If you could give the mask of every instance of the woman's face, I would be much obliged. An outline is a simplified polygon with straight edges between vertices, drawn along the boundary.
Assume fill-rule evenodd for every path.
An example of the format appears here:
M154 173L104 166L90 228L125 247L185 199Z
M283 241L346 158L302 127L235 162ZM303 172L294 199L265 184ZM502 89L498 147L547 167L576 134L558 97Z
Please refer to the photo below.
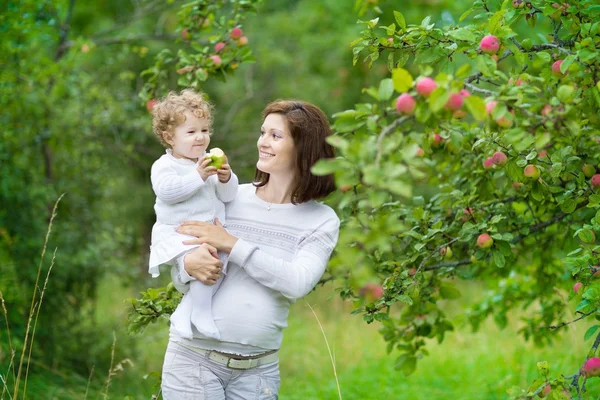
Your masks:
M257 147L259 151L259 158L256 166L261 171L273 175L294 174L296 167L296 151L293 139L287 125L286 118L281 114L272 113L267 115L261 128L261 133L257 143Z

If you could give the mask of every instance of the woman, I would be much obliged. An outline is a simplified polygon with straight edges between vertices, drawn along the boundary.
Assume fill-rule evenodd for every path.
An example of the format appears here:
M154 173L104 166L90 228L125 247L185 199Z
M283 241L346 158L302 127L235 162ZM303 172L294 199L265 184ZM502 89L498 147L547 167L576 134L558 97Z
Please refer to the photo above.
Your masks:
M236 199L227 204L227 231L217 220L215 225L199 222L190 222L182 225L178 231L198 238L185 243L203 245L180 260L172 275L177 288L184 293L190 280L196 279L206 284L213 284L219 279L222 265L216 257L217 249L229 254L227 275L213 298L212 310L221 340L208 339L195 332L193 339L180 338L172 329L164 362L162 388L165 400L194 399L278 399L279 375L277 351L280 347L290 305L313 290L322 275L338 237L339 219L331 208L315 201L328 195L334 190L333 176L318 177L311 174L310 169L319 159L334 157L333 149L325 140L331 133L327 118L318 107L302 101L275 101L264 109L264 119L257 145L259 154L254 184L240 185Z

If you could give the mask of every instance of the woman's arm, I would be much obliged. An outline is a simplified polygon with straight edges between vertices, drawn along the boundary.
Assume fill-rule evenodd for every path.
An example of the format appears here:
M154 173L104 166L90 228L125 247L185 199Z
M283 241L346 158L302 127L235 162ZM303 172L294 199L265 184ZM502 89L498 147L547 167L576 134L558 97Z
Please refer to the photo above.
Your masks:
M206 183L196 169L185 175L178 175L176 171L168 165L159 159L152 167L151 176L152 187L157 197L164 202L168 204L175 204L186 200L190 197L201 187Z
M186 244L193 244L208 243L220 250L230 253L229 260L244 268L249 275L265 286L278 291L288 298L296 299L304 296L317 284L325 269L331 253L337 242L340 221L332 211L315 230L300 243L292 261L287 261L273 256L263 251L256 245L235 237L228 233L217 220L217 225L196 221L185 222L178 228L178 232L197 237L183 242Z
M287 261L273 256L262 250L256 245L240 239L234 245L229 257L229 261L237 264L241 267L253 278L263 285L279 292L291 299L298 299L309 293L316 285L324 272L333 249L337 242L339 230L339 220L336 216L326 220L310 235L303 240L300 244L292 261Z

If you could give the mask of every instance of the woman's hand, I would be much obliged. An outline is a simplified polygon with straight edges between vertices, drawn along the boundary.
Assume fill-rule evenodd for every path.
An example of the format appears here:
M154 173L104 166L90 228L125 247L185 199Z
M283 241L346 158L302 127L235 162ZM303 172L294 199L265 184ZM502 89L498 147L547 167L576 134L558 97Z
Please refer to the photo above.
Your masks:
M214 285L219 278L223 264L217 257L217 249L207 244L204 244L184 257L184 269L188 274L204 284L209 285Z
M215 247L219 250L229 253L237 241L238 239L227 232L223 227L219 220L215 217L215 225L206 222L194 221L187 221L180 225L176 232L196 237L197 239L186 240L182 243L186 244L208 244Z

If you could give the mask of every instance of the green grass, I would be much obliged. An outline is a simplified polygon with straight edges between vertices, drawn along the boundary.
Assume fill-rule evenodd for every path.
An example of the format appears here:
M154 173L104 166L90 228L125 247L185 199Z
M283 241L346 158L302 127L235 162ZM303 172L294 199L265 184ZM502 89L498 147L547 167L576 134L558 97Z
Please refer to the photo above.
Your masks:
M335 358L343 399L458 399L462 400L507 399L506 390L513 386L525 387L538 376L536 365L537 361L548 360L554 377L560 373L571 374L579 367L591 345L591 340L584 343L582 337L588 325L578 324L560 336L553 346L543 349L537 348L517 335L518 319L514 317L509 327L501 331L491 322L486 322L478 333L472 333L468 326L457 326L441 345L432 340L427 347L431 355L420 360L416 372L408 377L393 369L396 354L386 354L386 344L379 334L377 324L366 325L360 316L350 316L351 306L335 296L328 300L334 286L327 286L307 296L306 300L314 309L324 329ZM280 362L282 381L280 396L282 400L339 399L329 354L317 321L304 300L300 300L290 310L289 327L285 330ZM139 346L132 366L128 365L112 379L109 391L109 399L150 399L158 380L153 376L143 379L148 373L160 370L168 338L167 325L154 325L147 329L144 335L135 339ZM29 378L28 399L83 399L87 378L61 377L50 373ZM118 337L116 346L128 341L124 338L126 310L123 300L128 295L120 290L105 290L101 289L97 317L102 321L114 324ZM476 284L462 286L463 297L444 306L447 312L460 320L461 310L482 291ZM108 371L96 371L88 399L100 398ZM600 398L600 383L588 382L589 398ZM114 281L106 281L104 289L115 286Z

